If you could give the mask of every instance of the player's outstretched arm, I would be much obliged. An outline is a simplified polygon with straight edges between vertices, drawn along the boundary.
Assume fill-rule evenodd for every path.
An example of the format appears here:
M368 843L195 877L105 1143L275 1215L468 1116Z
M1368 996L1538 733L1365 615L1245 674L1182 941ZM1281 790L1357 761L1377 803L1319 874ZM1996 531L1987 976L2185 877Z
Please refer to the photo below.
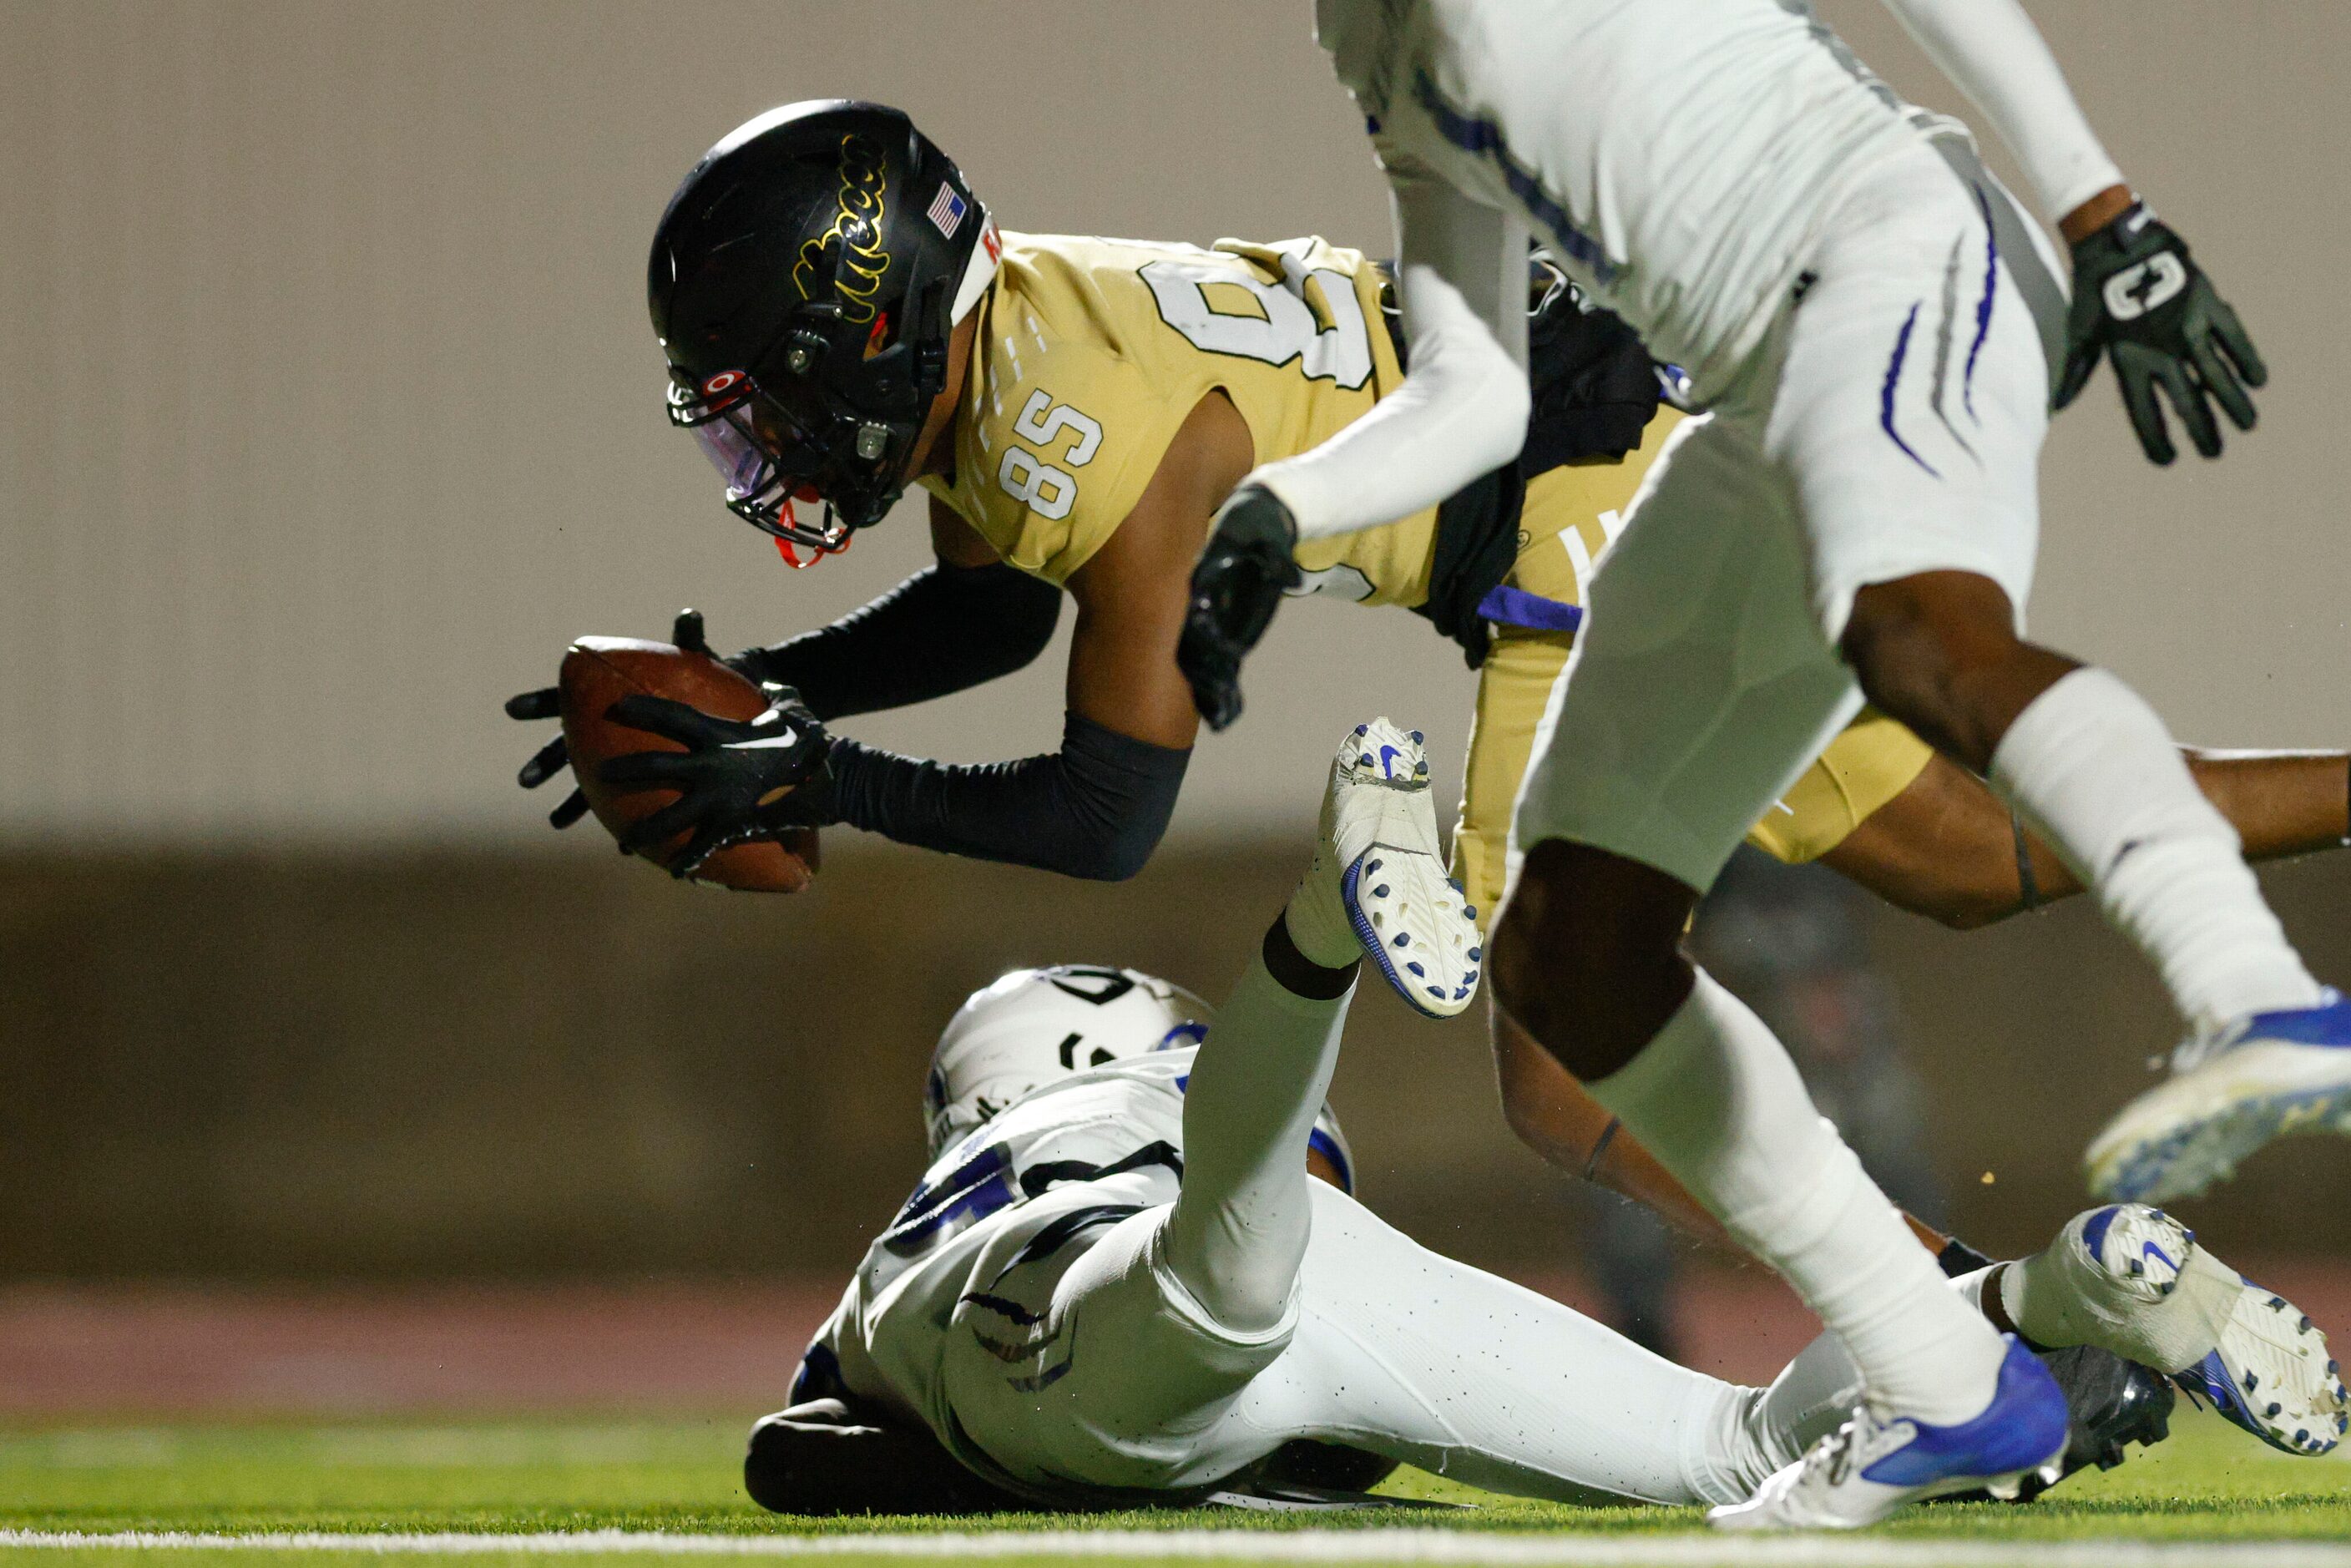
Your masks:
M769 646L748 649L726 661L754 680L792 686L821 720L909 706L958 693L1025 668L1048 646L1058 622L1061 594L1054 585L1005 564L970 526L935 497L930 501L930 526L937 560L879 598L830 624Z
M1071 646L1063 743L1057 752L993 765L955 766L893 754L835 737L830 755L838 821L917 846L1100 880L1119 880L1139 872L1163 835L1180 789L1198 722L1174 653L1184 618L1186 573L1206 532L1209 515L1254 458L1247 426L1221 394L1211 394L1186 418L1134 510L1068 583L1079 612Z
M1280 500L1304 538L1380 526L1434 506L1516 456L1524 444L1531 398L1527 379L1526 227L1517 215L1477 204L1439 180L1392 176L1399 257L1397 281L1406 335L1408 370L1402 387L1317 448L1253 470L1243 484L1263 487Z
M1979 109L2020 162L2044 217L2055 224L2111 187L2122 184L2122 174L2083 114L2053 53L2018 0L1883 0L1931 60Z
M1865 820L1821 860L1889 902L1958 929L1976 928L2081 891L2081 883L2044 842L2019 827L2005 805L1976 777L1938 755L1903 792ZM2351 832L2351 758L2341 752L2205 751L2189 748L2186 757L2200 788L2238 831L2249 861L2283 858L2339 847Z
M938 561L848 616L779 643L745 650L721 661L758 683L789 687L819 721L904 706L957 693L1024 668L1049 644L1059 617L1061 592L1054 586L1005 565L968 526L934 499L931 521ZM517 777L524 789L536 789L569 767L567 742L559 734L529 758ZM522 693L506 705L510 716L529 721L560 716L557 687ZM702 615L689 609L674 622L672 643L684 650L708 653ZM552 826L564 829L586 813L586 798L575 788L549 816Z
M1526 227L1516 215L1479 205L1439 181L1405 177L1391 171L1399 249L1398 284L1405 327L1408 371L1402 386L1315 449L1249 470L1221 501L1190 575L1188 610L1177 657L1202 717L1219 731L1239 717L1239 666L1265 632L1284 591L1299 580L1292 554L1299 540L1380 526L1435 506L1516 457L1524 444L1531 397L1527 378Z
M2126 413L2149 459L2168 465L2176 455L2158 389L2201 455L2218 457L2222 442L2211 402L2241 430L2252 429L2256 416L2249 390L2265 384L2266 369L2236 315L2193 261L2187 244L2136 197L2078 107L2053 55L2017 0L1884 0L1936 64L1980 109L2022 164L2043 216L2059 226L2072 248L2074 279L2067 355L2053 401L2062 409L2078 395L2102 358L2111 358Z

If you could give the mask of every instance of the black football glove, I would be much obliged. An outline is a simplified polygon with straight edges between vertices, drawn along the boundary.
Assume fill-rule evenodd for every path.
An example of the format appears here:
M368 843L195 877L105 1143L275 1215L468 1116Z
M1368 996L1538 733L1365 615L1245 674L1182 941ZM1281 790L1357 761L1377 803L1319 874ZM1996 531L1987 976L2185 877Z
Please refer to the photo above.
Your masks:
M1245 484L1230 496L1214 518L1211 533L1191 576L1189 601L1176 660L1191 688L1196 706L1212 730L1222 731L1239 717L1243 706L1238 679L1241 662L1264 635L1285 591L1302 581L1293 557L1297 527L1287 507L1266 487Z
M2147 455L2155 464L2168 465L2177 455L2155 389L2160 385L2198 452L2209 459L2221 454L2221 434L2206 398L2209 394L2241 431L2254 428L2256 413L2247 389L2265 384L2266 369L2234 312L2191 258L2187 245L2142 203L2135 203L2122 215L2073 246L2073 287L2066 366L2053 402L2060 409L2072 402L2108 350L2127 414Z
M676 741L689 748L684 753L643 751L611 758L600 768L601 781L621 792L659 788L680 790L680 799L640 821L618 835L622 853L644 852L691 828L693 836L666 867L674 878L688 878L715 853L737 844L778 839L795 830L820 827L836 821L829 736L791 688L764 685L771 704L767 712L747 722L718 718L671 699L639 694L621 698L605 712L609 721Z
M568 747L559 734L525 762L517 779L524 789L536 789L569 767ZM550 686L519 694L505 702L505 712L513 719L527 721L560 718L559 688ZM702 613L688 608L680 612L673 622L672 643L682 650L709 654ZM549 815L550 825L559 830L568 828L588 811L588 802L576 787ZM719 661L747 674L741 663L750 656L747 653Z

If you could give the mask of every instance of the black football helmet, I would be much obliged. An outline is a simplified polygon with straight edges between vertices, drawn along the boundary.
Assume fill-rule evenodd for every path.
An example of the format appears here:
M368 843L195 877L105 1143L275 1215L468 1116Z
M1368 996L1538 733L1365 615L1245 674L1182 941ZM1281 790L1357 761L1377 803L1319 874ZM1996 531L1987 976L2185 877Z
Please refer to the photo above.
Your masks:
M707 152L674 194L653 240L648 282L651 319L670 363L669 418L694 430L726 482L729 508L780 540L828 553L845 548L852 532L879 520L904 491L918 433L946 379L951 328L992 277L998 247L987 214L954 163L894 108L850 100L816 100L778 107L738 127ZM809 525L794 517L793 500L824 502L822 523Z

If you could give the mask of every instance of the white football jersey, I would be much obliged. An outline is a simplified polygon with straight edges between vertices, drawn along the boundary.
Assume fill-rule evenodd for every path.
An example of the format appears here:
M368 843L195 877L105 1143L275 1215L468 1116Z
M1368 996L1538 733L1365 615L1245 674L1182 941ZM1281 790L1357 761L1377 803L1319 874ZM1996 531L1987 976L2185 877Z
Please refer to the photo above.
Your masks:
M1847 180L1916 139L1902 106L1812 16L1807 0L1317 0L1317 34L1364 114L1383 163L1394 177L1440 179L1482 204L1522 212L1581 287L1642 332L1657 358L1684 367L1706 392L1709 371L1726 371L1755 344L1793 282L1833 196Z
M1066 1077L1024 1097L947 1148L933 1164L892 1223L872 1243L836 1308L810 1346L791 1396L795 1402L831 1396L877 1406L921 1421L944 1437L948 1427L938 1371L952 1313L967 1291L986 1288L1009 1257L1054 1227L1067 1236L1106 1226L1142 1208L1173 1204L1181 1187L1184 1096L1197 1047L1182 1047ZM1329 1157L1352 1186L1348 1152L1327 1106L1317 1121L1310 1146Z

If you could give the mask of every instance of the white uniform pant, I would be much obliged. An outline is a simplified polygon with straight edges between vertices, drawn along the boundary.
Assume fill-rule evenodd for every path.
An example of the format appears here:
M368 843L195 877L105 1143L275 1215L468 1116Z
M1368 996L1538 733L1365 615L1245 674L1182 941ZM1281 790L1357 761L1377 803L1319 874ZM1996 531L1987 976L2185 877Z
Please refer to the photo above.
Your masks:
M1177 1201L1135 1208L1107 1184L1065 1188L1036 1200L1062 1210L960 1303L945 1329L940 1367L947 1443L986 1474L1050 1501L1097 1502L1209 1487L1301 1437L1353 1446L1491 1490L1550 1499L1687 1503L1738 1501L1849 1411L1860 1394L1852 1364L1832 1343L1814 1348L1767 1394L1677 1367L1562 1305L1418 1246L1342 1191L1305 1177L1306 1136L1335 1060L1344 1006L1292 998L1254 965L1220 1013L1193 1067L1186 1108L1185 1183ZM1171 1235L1196 1234L1182 1277L1170 1260Z
M1836 649L1859 588L1936 570L1980 573L2004 589L2022 623L2038 541L2036 459L2046 424L2049 364L2032 308L2049 303L2044 259L2012 223L2007 193L1924 139L1859 182L1834 208L1799 299L1791 301L1709 417L1685 423L1650 470L1618 540L1590 584L1587 623L1552 699L1513 823L1517 851L1555 837L1586 842L1663 870L1697 890L1708 887L1744 835L1859 709L1863 697Z
M1740 1500L1850 1410L1859 1385L1833 1344L1825 1347L1832 1393L1816 1372L1783 1414L1776 1396L1676 1366L1562 1304L1421 1248L1337 1189L1312 1183L1312 1230L1293 1315L1264 1336L1233 1336L1207 1317L1164 1266L1160 1244L1170 1207L1134 1214L1065 1256L1055 1277L1037 1268L998 1288L1036 1293L1040 1315L1058 1329L1066 1369L1046 1388L1029 1386L966 1334L950 1343L946 1387L962 1435L1008 1477L1043 1496L1185 1490L1213 1484L1299 1437L1346 1444L1496 1491L1568 1501L1727 1502Z

